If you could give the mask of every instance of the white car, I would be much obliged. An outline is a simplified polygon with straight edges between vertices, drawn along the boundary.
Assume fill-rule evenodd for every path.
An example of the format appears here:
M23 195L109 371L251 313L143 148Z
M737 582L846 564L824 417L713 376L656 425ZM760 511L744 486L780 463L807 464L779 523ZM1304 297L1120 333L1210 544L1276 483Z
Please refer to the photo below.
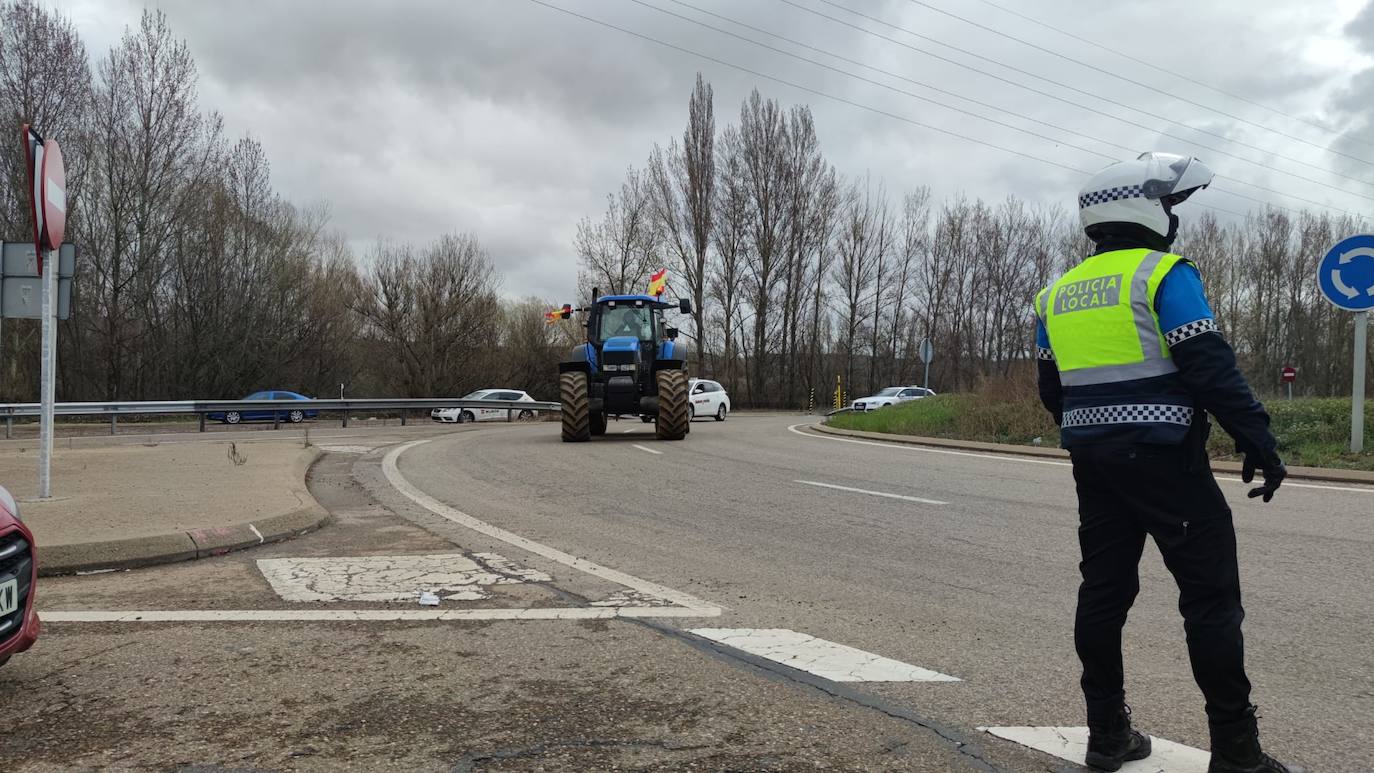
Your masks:
M877 394L852 401L851 410L858 412L863 412L893 405L899 403L935 395L934 391L920 387L909 386L907 387L890 387L882 389Z
M702 379L690 379L688 384L689 390L689 409L691 418L712 416L716 421L724 421L731 410L731 404L727 393L722 385L714 381Z
M538 414L537 410L513 406L512 409L499 408L436 408L431 411L431 420L444 423L464 423L478 421L505 421L511 418L522 420L534 419ZM514 403L536 402L526 391L507 389L485 389L473 392L460 398L464 400L484 400L507 401Z

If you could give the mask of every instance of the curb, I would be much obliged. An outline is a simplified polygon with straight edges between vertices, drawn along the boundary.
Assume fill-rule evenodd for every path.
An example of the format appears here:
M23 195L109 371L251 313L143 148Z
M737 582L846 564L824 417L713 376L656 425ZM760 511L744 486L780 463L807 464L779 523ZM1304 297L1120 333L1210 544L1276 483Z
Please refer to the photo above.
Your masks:
M815 423L812 428L824 434L862 438L882 442L957 450L1053 459L1067 461L1070 455L1064 449L992 443L941 438L933 438L843 429ZM1343 469L1288 466L1289 479L1326 482L1360 484L1374 486L1374 472ZM1230 461L1213 461L1211 466L1214 472L1239 476L1242 468L1241 463Z
M291 538L319 528L329 520L330 514L311 497L304 482L309 469L323 454L318 448L297 463L302 487L295 493L305 501L304 506L289 512L225 526L210 527L123 539L52 545L38 547L39 576L67 575L83 572L137 568L221 555L234 551Z

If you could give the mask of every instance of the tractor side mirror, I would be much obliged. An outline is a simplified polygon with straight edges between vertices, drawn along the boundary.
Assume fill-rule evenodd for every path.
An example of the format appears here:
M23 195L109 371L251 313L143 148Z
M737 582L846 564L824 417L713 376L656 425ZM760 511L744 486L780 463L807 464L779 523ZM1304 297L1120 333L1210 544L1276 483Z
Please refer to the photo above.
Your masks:
M665 335L667 339L672 340L676 340L679 335L679 329L675 327L667 327L665 330Z
M682 314L689 315L693 313L693 308L690 299L680 299L679 304L679 309Z

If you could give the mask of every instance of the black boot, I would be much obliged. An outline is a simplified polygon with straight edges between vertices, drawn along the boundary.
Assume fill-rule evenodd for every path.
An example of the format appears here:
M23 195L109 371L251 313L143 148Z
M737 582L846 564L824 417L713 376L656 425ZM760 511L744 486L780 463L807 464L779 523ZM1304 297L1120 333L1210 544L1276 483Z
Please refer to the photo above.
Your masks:
M1144 759L1152 753L1150 737L1132 729L1128 709L1124 705L1115 712L1102 717L1089 717L1089 734L1085 764L1094 769L1105 771L1118 771L1124 762Z
M1263 752L1259 743L1255 707L1251 706L1240 720L1210 725L1211 745L1211 759L1207 773L1304 773L1304 769L1279 762Z

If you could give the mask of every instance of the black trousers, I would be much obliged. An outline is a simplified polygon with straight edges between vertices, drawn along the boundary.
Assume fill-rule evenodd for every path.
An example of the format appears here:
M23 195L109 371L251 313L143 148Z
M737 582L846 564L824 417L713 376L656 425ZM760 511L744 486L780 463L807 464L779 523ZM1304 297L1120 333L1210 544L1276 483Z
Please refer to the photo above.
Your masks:
M1075 625L1075 645L1084 668L1081 683L1086 699L1089 724L1100 724L1124 703L1122 629L1139 588L1138 567L1147 534L1154 539L1177 585L1193 675L1205 698L1208 720L1215 724L1241 718L1249 704L1250 684L1244 670L1241 602L1235 534L1230 510L1212 474L1189 444L1178 446L1086 446L1071 450L1080 508L1081 583Z

